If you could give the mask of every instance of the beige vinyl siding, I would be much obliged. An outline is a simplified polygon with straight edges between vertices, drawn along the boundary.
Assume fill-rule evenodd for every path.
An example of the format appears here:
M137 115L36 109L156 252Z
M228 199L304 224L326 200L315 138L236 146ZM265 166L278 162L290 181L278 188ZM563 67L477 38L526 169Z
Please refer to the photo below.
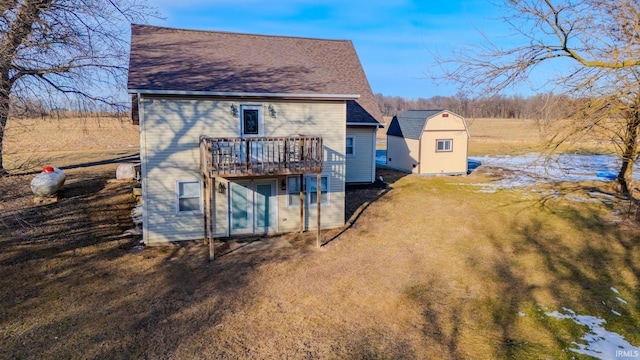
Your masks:
M203 214L177 214L176 203L177 196L175 188L177 180L201 180L199 169L198 138L199 125L197 121L182 118L180 112L185 110L178 104L156 99L152 100L142 99L141 106L144 110L144 115L141 124L141 135L144 139L144 147L141 153L141 159L143 163L144 198L145 214L146 219L144 239L146 243L151 243L199 239L203 237Z
M444 113L450 115L444 118L442 113L433 117L429 118L425 126L425 131L462 130L466 131L464 120L460 117L450 113Z
M353 136L355 144L354 151L354 156L346 156L346 183L370 183L374 181L375 171L375 127L356 126L352 126L346 128L346 136Z
M412 173L418 173L420 153L420 144L419 140L411 139L388 135L387 138L387 166L395 169Z
M275 136L315 135L322 136L325 150L325 164L323 173L329 175L330 204L322 208L322 228L338 227L344 225L345 127L346 106L344 101L245 101L237 99L201 98L186 99L161 97L146 97L140 102L141 114L141 153L145 207L145 230L143 235L146 243L199 239L203 238L203 214L180 215L176 214L176 200L175 185L177 180L200 180L198 143L200 134L215 137L239 137L239 118L232 116L230 109L233 103L239 110L241 104L262 104L264 108L264 136ZM279 231L298 230L299 208L287 209L285 194L278 196ZM228 214L226 194L216 193L216 236L227 235ZM272 118L266 110L270 103L276 109L278 117ZM315 220L308 225L311 229L315 227Z
M428 175L453 174L466 174L467 171L468 137L464 121L461 117L448 113L449 117L444 117L440 114L428 119L423 133L421 139L421 162L420 173ZM436 152L436 141L440 139L452 139L452 152Z
M229 183L227 179L215 178L213 191L215 192L214 196L215 202L215 215L214 237L224 237L229 236L228 230L229 216L228 206L229 200L228 195ZM223 188L219 188L221 184Z
M455 131L427 131L422 134L421 158L422 160L420 170L422 174L432 175L449 174L463 174L467 172L467 133L463 130ZM448 139L452 140L452 151L448 152L436 152L436 141L440 139Z
M283 125L275 130L280 131L277 136L288 136L298 134L322 136L325 153L323 174L328 176L329 205L322 204L321 213L321 228L327 229L344 226L344 206L345 152L346 131L345 127L346 119L346 105L344 101L332 101L330 102L299 102L274 105L279 108L278 118L282 112L285 119ZM279 188L279 232L297 231L299 227L300 210L299 205L287 206L287 193ZM316 229L316 205L312 204L305 218L305 228L309 230Z

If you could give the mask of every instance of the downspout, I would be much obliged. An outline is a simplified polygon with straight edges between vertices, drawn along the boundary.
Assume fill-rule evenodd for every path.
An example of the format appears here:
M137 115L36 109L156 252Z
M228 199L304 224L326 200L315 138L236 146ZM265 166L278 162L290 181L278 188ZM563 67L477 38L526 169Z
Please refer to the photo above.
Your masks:
M376 166L376 161L377 141L377 132L379 128L379 124L377 124L373 133L373 147L372 168L372 181L370 182L374 183L376 179L375 180Z
M142 99L142 94L138 92L137 96L139 116L139 137L140 147L141 177L142 199L142 208L143 212L142 217L142 226L143 244L149 244L148 225L149 221L148 216L148 197L147 174L147 159L146 134L146 125L144 104L147 102Z
M215 179L210 176L207 176L208 189L209 193L207 196L210 197L208 202L209 206L207 210L208 214L209 222L208 234L209 248L209 259L210 261L214 260L215 256L215 246L214 242L215 230L215 206L216 202L215 187Z

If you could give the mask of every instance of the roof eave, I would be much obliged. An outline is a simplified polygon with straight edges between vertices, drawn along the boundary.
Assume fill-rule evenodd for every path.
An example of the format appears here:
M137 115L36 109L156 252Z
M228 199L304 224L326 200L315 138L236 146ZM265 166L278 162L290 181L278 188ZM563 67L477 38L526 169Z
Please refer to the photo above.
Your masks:
M364 123L360 122L347 122L346 125L349 126L362 126L381 127L385 127L385 123L375 122Z
M264 98L298 99L312 99L335 100L346 100L359 99L361 95L355 94L315 94L293 93L262 93L240 92L226 92L204 91L167 90L132 89L128 89L128 93L135 94L160 95L197 96L239 97Z

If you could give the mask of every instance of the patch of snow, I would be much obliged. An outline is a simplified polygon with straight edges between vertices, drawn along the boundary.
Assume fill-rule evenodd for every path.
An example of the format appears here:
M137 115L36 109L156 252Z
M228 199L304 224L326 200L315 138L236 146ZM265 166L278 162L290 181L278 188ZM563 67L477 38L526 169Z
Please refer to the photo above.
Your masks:
M621 313L618 312L614 310L611 310L613 314L618 315L616 316L621 316Z
M495 169L491 175L499 175L502 179L491 183L472 184L481 188L480 193L494 193L498 190L528 187L541 183L562 182L595 181L609 182L616 178L621 163L620 159L613 155L599 154L592 155L576 154L556 154L546 157L539 153L530 153L520 156L494 156L468 157L468 168L471 172L481 166L491 167ZM572 199L576 201L598 201L597 198L612 199L616 196L595 192L588 192L589 199ZM379 148L376 152L376 164L384 166L387 160L387 151ZM640 178L640 167L635 167L634 178Z
M142 235L142 229L141 229L138 227L131 229L125 231L123 235L128 236L138 236Z
M133 252L139 252L145 249L145 246L143 245L138 245L134 246L131 250Z
M503 179L492 186L504 189L529 186L544 182L555 182L562 181L566 182L589 181L610 181L616 178L620 162L618 158L612 155L557 154L546 157L538 153L530 153L520 156L499 156L495 157L489 156L469 158L469 162L480 163L484 166L490 166L498 169ZM605 194L597 194L597 196L608 196ZM634 176L640 175L638 172L634 172ZM483 187L484 184L477 184Z
M133 208L131 212L131 216L132 220L135 225L140 225L142 222L143 215L143 211L142 204L138 204Z
M626 301L620 297L616 297L618 301L622 302L620 303L628 304L627 301Z
M585 326L589 329L581 339L587 344L582 343L572 342L575 347L568 348L573 352L594 357L600 359L615 359L620 354L640 354L640 347L634 346L627 341L619 334L609 331L602 326L606 321L597 317L585 315L579 315L567 308L562 308L569 314L564 314L557 311L544 313L548 316L558 319L569 319L582 326ZM612 310L613 313L620 316L620 314Z
M482 189L476 192L480 193L494 193L498 190L495 188L484 188L486 189Z
M590 196L597 197L601 197L611 199L615 199L616 197L616 196L609 194L597 192L588 192L589 197Z
M525 313L521 312L519 312L518 315L522 317L525 317L527 315Z
M619 295L620 294L618 290L613 287L609 288L615 293Z

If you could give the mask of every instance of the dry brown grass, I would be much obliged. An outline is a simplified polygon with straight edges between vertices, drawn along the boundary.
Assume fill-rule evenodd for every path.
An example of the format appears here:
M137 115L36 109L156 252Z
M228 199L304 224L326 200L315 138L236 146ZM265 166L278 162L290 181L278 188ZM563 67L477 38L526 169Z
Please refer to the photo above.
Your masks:
M127 118L91 117L87 118L38 119L12 119L8 122L6 135L3 147L5 168L14 173L37 170L46 165L61 167L72 166L79 163L88 163L128 157L139 152L139 131L137 126L131 125L131 121Z
M507 119L479 118L474 119L466 119L471 136L469 146L469 155L474 156L523 153L540 150L542 142L546 139L543 131L539 129L537 122L533 120Z
M371 202L352 225L321 249L315 249L315 234L285 234L292 247L245 254L229 254L209 263L205 244L135 250L136 239L121 236L131 225L129 183L110 183L116 164L81 167L79 162L68 170L68 182L58 204L36 207L30 201L27 175L1 178L0 231L0 336L3 358L77 358L268 359L277 358L404 359L571 358L576 354L565 350L585 332L570 322L548 318L543 312L566 308L607 319L607 328L640 345L640 229L624 217L626 206L621 200L572 202L544 195L549 188L480 193L474 183L491 181L481 170L468 177L427 178L387 172L384 177L393 184L378 200L381 189L366 189L346 195L355 207ZM610 190L597 184L585 184L569 189L576 198ZM629 304L620 303L609 287L615 287ZM328 240L335 231L322 234Z

